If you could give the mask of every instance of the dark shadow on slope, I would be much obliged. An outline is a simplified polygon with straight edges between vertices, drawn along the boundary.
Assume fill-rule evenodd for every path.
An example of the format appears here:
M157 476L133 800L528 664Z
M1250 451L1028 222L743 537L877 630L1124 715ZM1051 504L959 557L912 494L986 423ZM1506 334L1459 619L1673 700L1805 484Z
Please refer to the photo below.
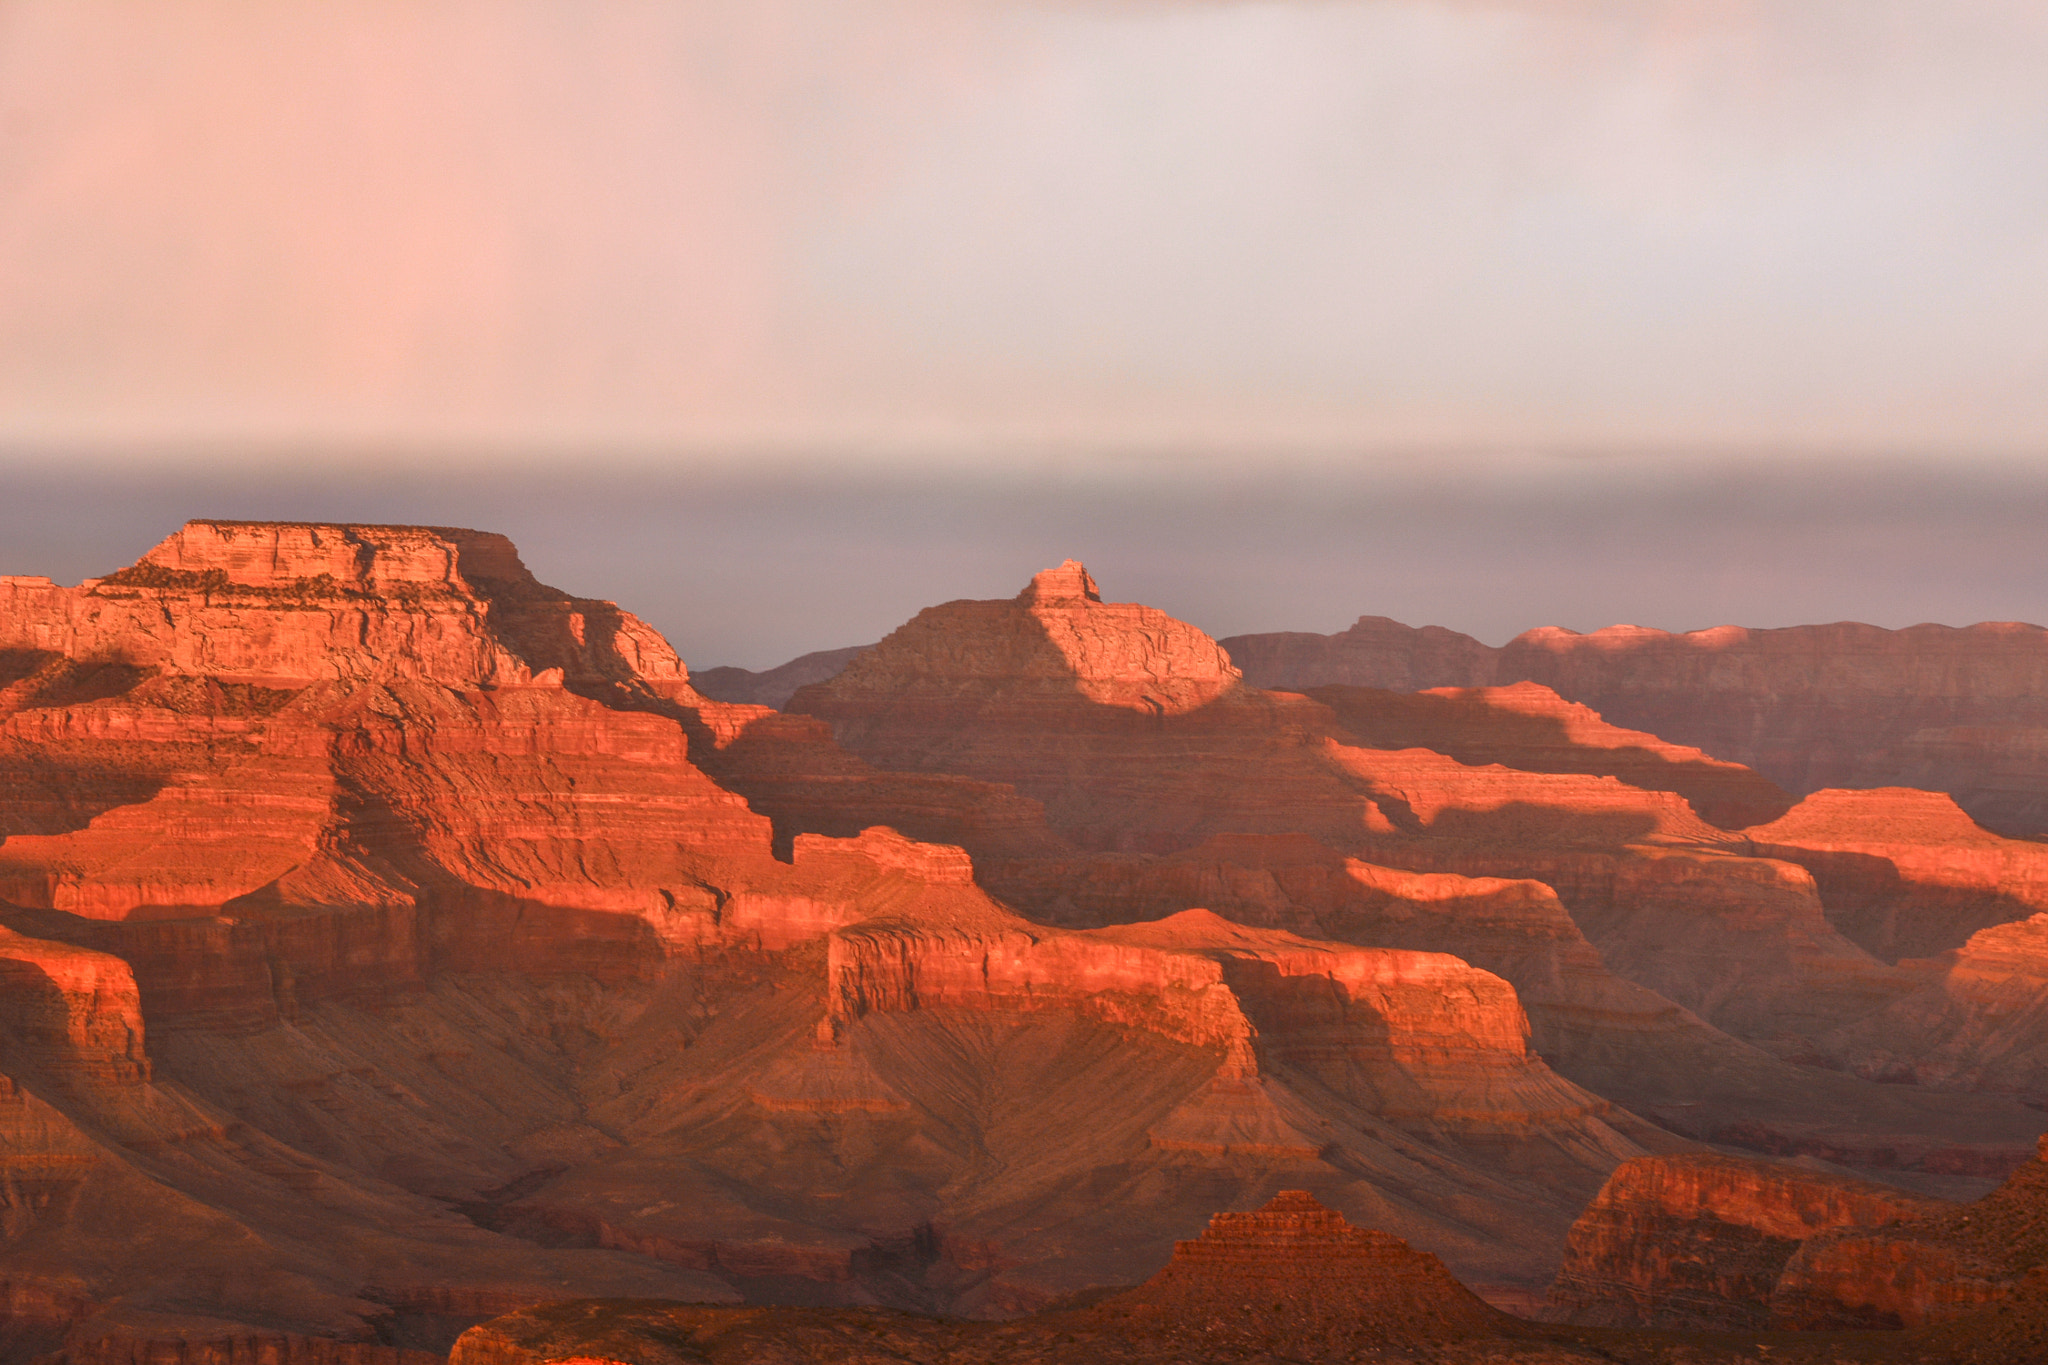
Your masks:
M1362 747L1382 749L1426 748L1474 766L1494 764L1529 772L1610 776L1640 789L1678 793L1705 819L1726 829L1775 820L1796 804L1792 796L1774 783L1749 770L1700 759L1678 761L1641 745L1597 746L1574 739L1562 717L1520 709L1480 689L1406 693L1345 686L1316 687L1307 694L1331 707L1341 724Z
M156 774L118 770L104 763L23 747L0 747L0 841L15 835L59 835L83 829L97 816L111 810L148 801L163 788L166 779Z
M1836 930L1886 963L1930 957L1962 946L1979 930L2030 918L2040 907L2001 893L1917 883L1903 877L1893 860L1875 854L1756 842L1749 846L1753 855L1795 863L1811 872L1827 918Z
M1488 809L1447 808L1425 823L1418 822L1418 832L1436 838L1487 846L1507 846L1525 848L1618 848L1645 840L1657 832L1657 819L1649 813L1629 810L1577 811L1522 801L1513 801Z
M0 711L71 707L125 696L156 671L117 661L77 660L45 654L41 663L16 677L7 687L8 699Z

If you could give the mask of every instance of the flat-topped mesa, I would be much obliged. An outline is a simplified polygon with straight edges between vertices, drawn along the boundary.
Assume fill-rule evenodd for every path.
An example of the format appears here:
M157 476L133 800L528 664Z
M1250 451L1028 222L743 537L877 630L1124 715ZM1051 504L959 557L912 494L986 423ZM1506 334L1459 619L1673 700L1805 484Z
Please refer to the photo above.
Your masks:
M1222 648L1202 631L1149 606L1103 602L1092 578L1076 560L1039 573L1015 599L962 600L927 609L849 665L836 679L799 690L788 708L834 719L870 710L878 701L912 704L927 714L958 709L980 714L1015 703L1030 709L1065 697L1152 715L1178 715L1216 700L1241 686L1241 675Z
M0 589L0 649L58 656L71 661L272 687L326 680L418 678L458 687L548 682L639 685L670 694L687 689L687 671L661 635L612 603L578 598L537 583L505 536L457 528L203 520L188 523L127 568L71 589L13 582Z
M228 582L251 587L293 589L324 578L343 588L386 591L400 584L431 586L471 595L477 582L493 580L536 585L508 537L461 528L206 520L193 520L143 556L136 567L112 577L145 581L152 576L142 566L153 566L167 574L224 575Z
M1103 1307L1163 1308L1202 1315L1242 1312L1241 1304L1354 1322L1367 1335L1386 1337L1440 1336L1500 1330L1511 1321L1460 1284L1438 1259L1387 1233L1355 1226L1302 1190L1282 1191L1257 1211L1217 1213L1199 1238L1177 1242L1171 1263L1138 1290L1107 1302ZM1241 1325L1232 1316L1220 1324L1230 1329Z
M1947 793L1893 787L1868 790L1822 790L1807 797L1780 819L1745 830L1759 855L1797 863L1812 872L1830 919L1844 934L1885 960L1928 957L1960 947L1977 931L2048 910L2048 848L2037 842L2003 838L1976 824Z

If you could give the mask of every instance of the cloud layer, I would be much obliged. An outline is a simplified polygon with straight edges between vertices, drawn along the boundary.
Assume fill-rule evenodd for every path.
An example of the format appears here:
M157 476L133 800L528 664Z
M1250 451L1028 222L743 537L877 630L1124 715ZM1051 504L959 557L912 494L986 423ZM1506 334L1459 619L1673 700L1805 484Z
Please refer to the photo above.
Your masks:
M1205 451L1218 458L1457 447L1870 449L2025 454L2048 440L2048 19L2031 0L1531 0L1300 0L1296 3L1022 3L1011 0L704 0L692 5L475 0L330 6L294 0L5 0L0 5L0 438L16 456L84 449L254 455L283 448L633 458L659 465L776 451L971 464L1024 452Z

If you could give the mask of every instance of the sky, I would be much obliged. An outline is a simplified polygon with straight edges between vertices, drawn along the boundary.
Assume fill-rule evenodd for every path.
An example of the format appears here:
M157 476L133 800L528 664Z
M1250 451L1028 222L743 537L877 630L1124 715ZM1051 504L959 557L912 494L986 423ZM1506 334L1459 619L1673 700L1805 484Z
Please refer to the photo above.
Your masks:
M1080 554L1113 596L1152 601L1213 631L1341 628L1362 612L1451 625L1497 642L1530 625L2048 620L2040 526L2048 491L2048 6L2011 0L621 0L0 0L0 570L77 578L131 560L186 515L324 517L479 524L513 533L542 577L645 614L696 663L754 665L876 637L926 603L1015 591L1035 568Z

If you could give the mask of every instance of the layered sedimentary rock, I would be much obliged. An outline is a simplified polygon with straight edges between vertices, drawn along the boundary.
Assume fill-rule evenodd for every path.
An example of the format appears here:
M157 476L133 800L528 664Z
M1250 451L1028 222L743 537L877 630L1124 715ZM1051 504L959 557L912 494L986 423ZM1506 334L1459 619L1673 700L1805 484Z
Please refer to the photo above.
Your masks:
M1808 796L1782 818L1744 830L1757 854L1799 863L1813 874L1829 919L1843 933L1886 961L1932 956L1961 946L1975 931L2048 911L2048 845L2003 838L1977 825L1944 793L1897 788L1861 791L1825 790Z
M2035 1106L2048 1103L2048 915L1978 931L1960 948L1931 958L1903 960L1898 966L1911 987L1879 1010L1817 1037L1816 1048L1836 1065L1862 1077L1934 1088L2011 1094Z
M1967 1205L1924 1199L1803 1168L1696 1155L1625 1163L1574 1227L1570 1251L1552 1300L1577 1321L1672 1326L1821 1329L1917 1328L1945 1322L1981 1321L1980 1310L2009 1301L2038 1322L2037 1268L2048 1260L2044 1197L2048 1197L2048 1163L2028 1161L1994 1192Z
M1369 1350L1407 1341L1437 1343L1506 1333L1518 1324L1482 1301L1454 1278L1439 1261L1380 1231L1355 1227L1304 1191L1286 1190L1253 1212L1215 1214L1199 1238L1177 1242L1171 1263L1140 1288L1102 1304L1095 1312L1132 1330L1177 1337L1207 1353L1266 1346L1278 1339L1307 1339L1316 1354Z
M1418 698L1348 687L1310 697L1232 686L1184 713L1146 717L1037 677L1007 685L984 661L1043 630L1037 617L1055 611L1076 635L1126 628L1086 595L1059 594L1050 605L1024 601L952 604L919 618L946 648L892 636L841 677L798 693L777 726L831 725L757 766L747 737L732 746L729 780L786 829L848 829L869 809L897 811L960 838L991 888L1034 916L1084 927L1163 915L1197 904L1241 920L1339 939L1458 953L1510 978L1529 1003L1543 1052L1568 1075L1689 1134L1854 1162L1998 1175L2025 1156L2032 1122L2015 1107L1976 1103L1968 1120L1931 1097L1879 1093L1846 1078L1816 1077L1778 1061L1831 1061L1819 1039L1911 993L1913 980L1875 960L1831 925L1811 874L1698 817L1684 790L1728 817L1772 813L1788 798L1747 770L1617 727L1534 686ZM944 824L881 795L911 776L1007 787L1042 811L1042 829ZM1357 868L1531 887L1446 894L1456 912L1418 914L1409 899L1370 891ZM1197 679L1213 679L1207 645L1183 644ZM1101 657L1146 657L1140 643ZM806 758L828 782L802 781Z
M666 645L622 611L534 584L501 538L428 528L193 523L133 568L75 589L11 585L0 787L1 1063L19 1083L26 1170L82 1163L85 1194L44 1200L17 1299L38 1304L35 1332L86 1359L291 1337L400 1348L443 1341L465 1319L566 1292L867 1301L1000 1314L1153 1266L1219 1190L1259 1192L1277 1171L1446 1255L1485 1283L1527 1290L1556 1252L1571 1213L1615 1162L1669 1140L1558 1077L1526 1048L1526 1023L1507 983L1451 958L1246 929L1196 914L1162 926L1082 932L1030 924L989 899L967 854L859 824L806 832L732 788L737 773L783 770L788 782L960 828L1022 854L1073 851L1041 802L969 774L885 771L835 746L819 721L703 699ZM1078 565L1043 575L1009 611L1028 625L1026 655L962 653L1002 713L1008 668L1027 676L1013 717L1111 713L1110 738L1228 706L1284 718L1313 703L1249 701L1214 643L1149 609L1102 605ZM165 1278L120 1248L118 1205L177 1245L190 1275ZM1365 804L1331 784L1335 814L1355 820ZM1151 838L1182 836L1144 809Z
M1354 1226L1304 1191L1285 1190L1252 1211L1217 1213L1198 1238L1177 1242L1170 1263L1142 1285L1082 1309L1055 1311L1009 1325L974 1324L882 1315L791 1312L743 1318L729 1311L690 1309L680 1305L568 1303L533 1309L475 1327L457 1342L450 1365L535 1365L539 1362L619 1358L665 1365L687 1359L674 1345L685 1340L714 1360L747 1357L824 1361L885 1358L904 1361L1086 1359L1134 1360L1269 1357L1300 1360L1415 1359L1459 1360L1467 1343L1475 1360L1539 1332L1488 1306L1452 1276L1440 1261L1383 1232ZM1591 1359L1568 1352L1545 1360Z
M704 698L665 643L621 610L537 585L499 537L429 528L193 523L132 568L74 589L10 582L0 650L0 1067L10 1078L11 1218L8 1300L39 1343L97 1360L290 1338L394 1349L445 1344L467 1320L574 1293L897 1306L998 1316L1150 1273L1216 1206L1254 1207L1283 1184L1435 1254L1496 1300L1526 1300L1560 1257L1569 1221L1618 1162L1687 1145L1664 1130L1954 1175L1997 1172L2031 1117L2016 1104L1798 1070L1782 1059L1918 991L1917 966L1886 967L1834 932L1805 868L1763 857L1689 805L1771 800L1754 777L1522 689L1413 704L1260 692L1205 635L1146 607L1106 603L1078 564L1042 573L1016 600L937 607L777 712Z
M1223 642L1255 686L1303 689L1332 683L1385 688L1482 687L1533 680L1594 709L1607 719L1750 767L1794 793L1897 785L1952 793L1964 810L1994 830L2019 836L2048 832L2048 630L2019 623L1983 623L1961 629L1925 624L1897 631L1853 623L1758 630L1727 626L1681 634L1621 625L1583 635L1549 626L1527 632L1500 649L1433 627L1417 630L1371 617L1334 636L1264 635L1234 637Z
M804 975L726 998L716 1018L691 1021L682 1048L633 1045L599 1068L634 1078L623 1094L593 1106L589 1120L624 1141L504 1203L501 1225L571 1234L727 1273L758 1288L777 1276L809 1279L813 1301L871 1302L881 1273L902 1300L984 1312L1017 1310L1158 1264L1181 1221L1219 1180L1250 1192L1274 1168L1437 1248L1489 1285L1527 1283L1519 1266L1576 1187L1663 1136L1563 1081L1526 1050L1527 1025L1507 983L1445 956L1319 943L1191 911L1162 923L1077 933L1032 924L1002 910L974 885L965 856L873 830L854 840L799 837L794 871L857 890L861 919L832 931ZM1474 1153L1510 1141L1535 1185L1511 1190ZM894 1250L862 1228L903 1228L908 1241Z
M1563 1267L1551 1292L1551 1305L1570 1321L1611 1325L1737 1330L1765 1328L1772 1319L1774 1294L1787 1265L1809 1238L1840 1228L1865 1228L1933 1214L1948 1207L1945 1202L1803 1166L1697 1153L1635 1159L1620 1166L1573 1226Z
M1787 793L1752 770L1645 733L1610 724L1589 707L1570 702L1538 683L1520 682L1507 687L1443 688L1414 692L1324 686L1310 694L1331 707L1341 724L1362 744L1373 749L1427 749L1473 766L1496 764L1524 772L1610 776L1640 790L1676 792L1703 820L1728 828L1759 824L1784 814L1794 801Z
M2048 1254L2048 1160L2026 1162L1992 1193L1965 1205L1921 1198L1806 1168L1703 1155L1640 1159L1623 1165L1574 1227L1568 1257L1553 1292L1553 1303L1575 1321L1657 1326L1818 1330L1953 1328L1898 1347L1902 1359L2024 1359L2044 1328L2040 1270Z

